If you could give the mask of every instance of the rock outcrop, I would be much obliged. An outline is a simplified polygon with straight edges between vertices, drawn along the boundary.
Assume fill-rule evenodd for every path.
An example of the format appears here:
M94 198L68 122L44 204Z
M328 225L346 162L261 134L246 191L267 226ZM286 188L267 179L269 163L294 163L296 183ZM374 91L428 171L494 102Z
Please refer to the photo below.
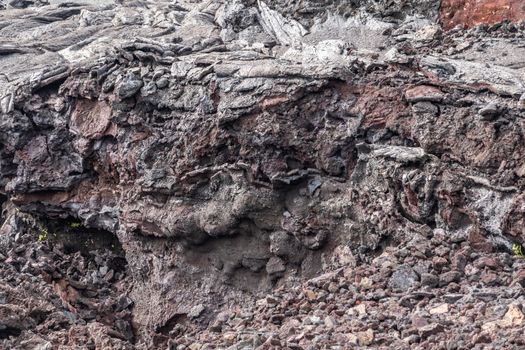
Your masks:
M484 24L495 24L506 21L515 22L525 20L525 4L519 0L483 0L479 1L463 0L443 0L441 6L441 20L445 28L451 28L457 25L469 27Z
M502 15L485 15L500 2L470 9L470 2L434 1L338 1L201 1L58 2L10 1L0 13L0 200L4 205L0 242L0 338L6 348L185 348L277 348L306 349L315 337L317 346L361 346L406 348L415 344L448 344L447 329L477 321L485 334L465 326L455 339L458 349L491 342L495 348L520 348L525 264L511 258L512 248L525 240L525 58L523 8L516 0ZM476 306L480 298L491 312L469 314L459 305ZM445 32L458 24L468 27L507 19L512 21ZM395 299L383 316L374 307ZM327 338L316 338L323 329L340 329ZM405 317L396 329L394 315Z

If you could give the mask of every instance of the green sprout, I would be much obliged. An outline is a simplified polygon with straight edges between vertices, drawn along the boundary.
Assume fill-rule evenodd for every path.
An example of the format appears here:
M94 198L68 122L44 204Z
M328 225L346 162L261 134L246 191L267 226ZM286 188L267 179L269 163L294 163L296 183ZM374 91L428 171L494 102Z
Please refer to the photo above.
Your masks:
M520 244L514 243L512 246L512 250L514 254L514 256L522 258L525 258L525 254L523 252L522 246Z
M39 229L38 242L42 242L46 240L47 240L49 233L47 228L41 225L40 224Z
M69 224L69 227L73 229L77 229L81 227L81 223L79 222L73 222Z

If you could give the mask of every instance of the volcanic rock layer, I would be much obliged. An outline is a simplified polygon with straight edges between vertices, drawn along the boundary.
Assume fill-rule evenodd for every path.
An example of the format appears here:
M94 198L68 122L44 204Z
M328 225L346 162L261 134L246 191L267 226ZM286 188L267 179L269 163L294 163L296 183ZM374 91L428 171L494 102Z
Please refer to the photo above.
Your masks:
M15 0L0 6L0 204L0 346L9 349L324 349L379 348L518 349L523 345L525 265L518 251L525 238L525 40L524 9L519 2L427 1L123 1L49 2Z

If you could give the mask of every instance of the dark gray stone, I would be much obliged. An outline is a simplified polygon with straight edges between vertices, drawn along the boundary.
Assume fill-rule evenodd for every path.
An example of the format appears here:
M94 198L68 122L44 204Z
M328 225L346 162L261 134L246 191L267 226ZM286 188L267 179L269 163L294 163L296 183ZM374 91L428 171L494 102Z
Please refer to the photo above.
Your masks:
M388 282L388 287L394 290L398 290L405 291L418 285L419 283L419 277L415 271L409 266L405 265L401 265L394 271Z

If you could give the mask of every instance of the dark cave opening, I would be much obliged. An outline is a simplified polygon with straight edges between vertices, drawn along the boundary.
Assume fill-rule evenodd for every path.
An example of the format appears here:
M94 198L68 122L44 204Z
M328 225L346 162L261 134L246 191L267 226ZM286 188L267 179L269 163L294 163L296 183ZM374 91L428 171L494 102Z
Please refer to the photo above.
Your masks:
M115 234L106 230L84 226L80 220L72 217L68 217L64 219L40 219L38 240L55 252L60 252L55 263L59 268L60 272L57 278L65 280L69 286L67 290L74 288L81 298L72 297L72 302L80 317L89 322L95 320L107 326L113 336L134 344L135 340L135 331L131 323L131 313L134 303L126 294L122 294L122 286L128 283L129 268L122 245ZM34 319L40 319L41 315L36 314ZM115 313L120 315L115 321L114 317ZM80 300L92 300L86 303Z
M21 332L22 332L21 329L9 327L4 326L0 325L0 339L7 339L10 337L16 337L20 336Z
M73 218L66 218L68 219L47 220L45 226L45 230L47 230L47 238L52 246L55 246L67 254L72 254L79 252L85 256L90 256L92 251L107 249L119 256L124 256L124 252L118 238L112 233L106 230L95 228L86 227L80 221Z

